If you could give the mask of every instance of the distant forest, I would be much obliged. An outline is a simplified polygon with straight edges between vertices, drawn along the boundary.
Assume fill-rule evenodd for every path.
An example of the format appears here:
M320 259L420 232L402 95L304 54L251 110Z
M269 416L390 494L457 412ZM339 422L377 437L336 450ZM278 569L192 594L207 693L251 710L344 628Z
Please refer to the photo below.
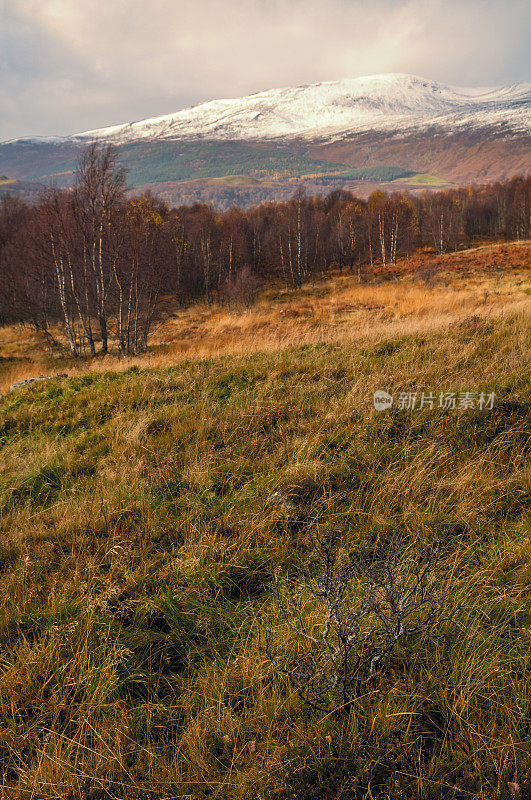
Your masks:
M103 354L115 347L122 356L146 352L152 327L168 313L195 300L250 305L260 283L275 277L294 289L329 269L355 270L361 283L374 265L390 270L399 258L425 246L440 254L468 246L478 237L489 236L516 240L530 237L531 178L517 177L503 183L411 195L376 191L366 202L340 189L324 197L307 196L300 188L289 201L263 204L246 210L236 208L220 213L203 204L172 209L150 193L131 199L126 197L125 175L117 165L112 147L91 145L81 157L72 190L47 190L37 204L30 205L8 194L0 199L0 324L20 322L33 325L52 349L62 347L57 337L59 330L72 356Z

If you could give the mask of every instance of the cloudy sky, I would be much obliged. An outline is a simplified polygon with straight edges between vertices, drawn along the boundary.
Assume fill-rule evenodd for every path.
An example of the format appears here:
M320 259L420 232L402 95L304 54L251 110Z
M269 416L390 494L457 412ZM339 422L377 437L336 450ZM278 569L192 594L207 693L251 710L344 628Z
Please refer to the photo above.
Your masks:
M481 86L529 80L528 32L531 23L528 0L0 0L0 139L29 135L64 134L159 115L212 98L238 96L268 88L386 72L408 72L458 85Z

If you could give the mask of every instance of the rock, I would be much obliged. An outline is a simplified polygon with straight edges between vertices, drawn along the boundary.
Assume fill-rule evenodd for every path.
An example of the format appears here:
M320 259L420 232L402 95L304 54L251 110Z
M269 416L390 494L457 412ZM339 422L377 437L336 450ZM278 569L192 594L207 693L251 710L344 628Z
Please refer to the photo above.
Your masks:
M294 483L278 487L267 499L267 504L274 506L281 507L288 510L294 510L311 502L313 498L323 493L326 487L326 483L312 478L306 478Z
M12 384L9 389L10 392L33 385L33 384L44 381L60 377L66 377L66 375L50 375L46 376L30 378L18 381Z
M266 501L268 505L281 507L289 510L293 510L297 508L297 506L293 499L288 493L281 490L276 490L268 497Z

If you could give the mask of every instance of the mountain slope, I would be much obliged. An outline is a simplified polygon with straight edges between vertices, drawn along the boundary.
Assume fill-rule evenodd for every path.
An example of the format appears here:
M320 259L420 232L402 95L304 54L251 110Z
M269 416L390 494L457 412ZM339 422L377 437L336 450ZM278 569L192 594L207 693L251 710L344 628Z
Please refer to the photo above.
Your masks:
M143 138L176 138L199 137L241 139L268 139L280 137L323 137L355 131L425 128L434 125L452 130L469 126L502 125L514 130L530 131L529 106L531 95L531 84L523 83L500 88L474 89L452 87L410 75L384 74L361 78L321 83L301 87L270 90L238 99L216 100L172 114L139 122L86 132L74 138L110 138L117 142Z

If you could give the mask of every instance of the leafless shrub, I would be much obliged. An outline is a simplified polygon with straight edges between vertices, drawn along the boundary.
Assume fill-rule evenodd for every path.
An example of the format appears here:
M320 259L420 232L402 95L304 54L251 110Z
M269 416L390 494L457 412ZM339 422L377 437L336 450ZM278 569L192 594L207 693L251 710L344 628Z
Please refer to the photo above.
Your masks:
M258 291L260 287L260 279L253 273L248 265L244 265L237 273L234 277L228 276L222 286L221 294L228 304L229 310L232 304L244 306L248 311L254 303Z
M326 707L334 696L341 696L344 711L364 684L380 674L396 647L421 636L437 636L441 634L443 623L454 615L448 606L448 587L443 585L437 570L441 549L436 545L429 546L418 556L394 540L384 555L371 558L365 554L349 557L340 551L340 535L338 531L314 534L313 555L305 571L303 580L297 585L279 573L275 577L276 600L283 624L274 636L270 627L265 633L264 651L276 670L287 676L303 700L314 707ZM303 654L288 658L286 642L294 640L299 644L306 643Z
M417 280L424 282L425 285L429 287L434 286L437 281L439 270L437 264L433 263L426 263L418 270L417 275Z

